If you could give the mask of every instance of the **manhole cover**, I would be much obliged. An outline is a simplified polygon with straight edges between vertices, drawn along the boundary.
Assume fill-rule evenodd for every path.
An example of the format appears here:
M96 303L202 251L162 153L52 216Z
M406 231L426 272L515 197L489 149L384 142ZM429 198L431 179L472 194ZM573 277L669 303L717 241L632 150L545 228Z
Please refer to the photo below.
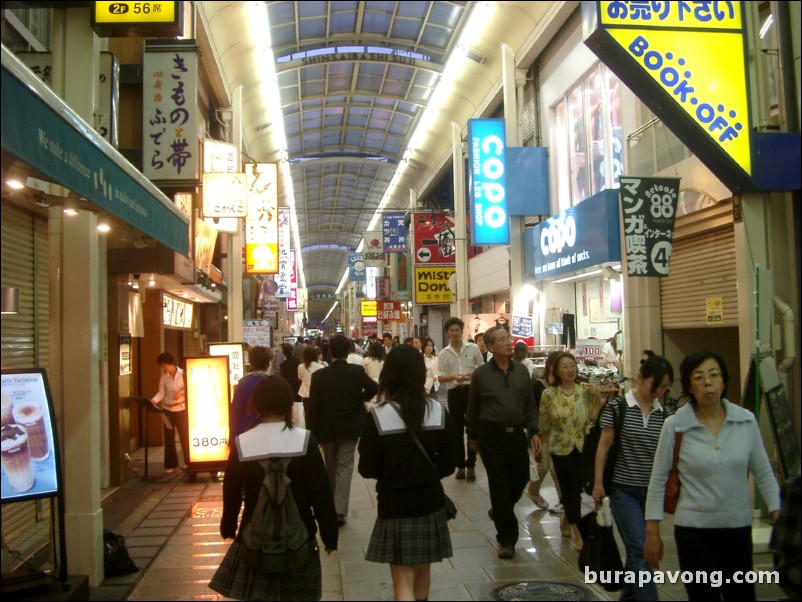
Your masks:
M557 601L578 601L590 599L590 593L582 587L567 583L544 581L526 581L503 586L495 591L496 599L506 601L552 600Z

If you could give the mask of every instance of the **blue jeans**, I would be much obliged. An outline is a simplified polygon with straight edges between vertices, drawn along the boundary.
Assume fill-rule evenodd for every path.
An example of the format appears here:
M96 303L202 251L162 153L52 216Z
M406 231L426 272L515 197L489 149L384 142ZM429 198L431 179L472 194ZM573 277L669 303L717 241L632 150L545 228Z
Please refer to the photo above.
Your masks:
M636 576L639 571L653 571L643 557L646 534L644 516L647 487L631 486L614 483L610 494L612 511L618 529L625 546L626 552L625 570L635 572ZM639 601L654 601L658 600L657 586L651 582L641 587L636 584L626 584L622 594L634 594Z

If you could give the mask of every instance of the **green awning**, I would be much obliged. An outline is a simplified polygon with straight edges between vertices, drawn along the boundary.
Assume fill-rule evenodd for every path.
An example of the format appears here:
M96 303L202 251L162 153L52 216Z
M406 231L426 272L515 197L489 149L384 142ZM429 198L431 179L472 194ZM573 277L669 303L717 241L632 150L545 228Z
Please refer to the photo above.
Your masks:
M119 152L100 136L19 61L4 45L2 51L2 148L56 182L186 257L189 251L189 220L166 195L128 162Z

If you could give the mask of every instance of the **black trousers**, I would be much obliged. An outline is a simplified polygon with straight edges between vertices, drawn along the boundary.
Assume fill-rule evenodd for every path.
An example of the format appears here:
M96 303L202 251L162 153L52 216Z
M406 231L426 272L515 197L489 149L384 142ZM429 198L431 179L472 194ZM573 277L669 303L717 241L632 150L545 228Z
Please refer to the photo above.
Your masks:
M169 411L164 414L173 426L172 430L163 425L164 443L164 469L170 469L179 467L177 450L175 443L175 432L177 429L184 459L184 464L189 464L189 450L188 413L186 409L185 410L174 412Z
M448 409L455 426L457 450L457 467L461 469L468 468L474 468L476 463L476 453L468 448L466 454L466 435L465 431L466 421L466 415L468 404L468 386L458 386L448 390Z
M674 531L680 569L682 571L705 571L708 583L702 583L700 579L694 578L695 583L683 583L690 601L709 601L713 600L736 601L754 601L756 597L754 584L734 582L733 575L736 571L743 571L738 577L740 581L745 581L745 573L753 569L753 551L751 527L735 528L698 528L675 526ZM715 571L717 580L720 576L720 587L712 587L711 578Z
M497 533L498 544L514 546L518 539L518 522L514 512L514 506L520 498L524 488L529 483L529 462L525 430L521 427L516 427L510 431L495 423L480 421L478 428L478 438L482 459L487 475L494 523Z
M566 519L572 524L579 524L581 517L581 483L582 457L580 452L575 448L569 455L559 455L551 454L552 462L559 482L561 494L560 501L563 505Z

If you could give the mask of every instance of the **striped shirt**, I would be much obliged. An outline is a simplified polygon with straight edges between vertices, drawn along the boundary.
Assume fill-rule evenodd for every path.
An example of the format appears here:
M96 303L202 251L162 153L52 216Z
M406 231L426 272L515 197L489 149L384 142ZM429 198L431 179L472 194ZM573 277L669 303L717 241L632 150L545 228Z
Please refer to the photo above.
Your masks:
M666 415L658 401L654 400L650 416L644 417L631 391L624 396L627 406L622 427L617 443L619 447L612 476L612 482L624 485L643 487L648 487L655 453ZM619 419L619 403L607 403L603 409L600 421L602 428L614 429Z

